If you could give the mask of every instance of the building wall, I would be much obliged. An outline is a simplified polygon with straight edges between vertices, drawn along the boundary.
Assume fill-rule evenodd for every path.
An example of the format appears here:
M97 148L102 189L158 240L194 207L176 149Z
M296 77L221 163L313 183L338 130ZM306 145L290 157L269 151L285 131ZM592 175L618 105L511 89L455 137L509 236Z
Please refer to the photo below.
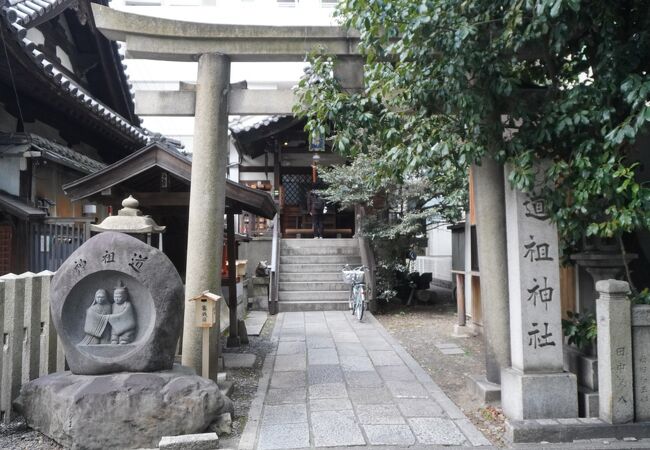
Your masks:
M431 272L433 277L433 284L445 287L451 287L452 277L451 271L452 265L452 237L451 230L446 229L446 225L428 231L427 235L428 239L425 256L418 256L414 265L417 271L421 273Z

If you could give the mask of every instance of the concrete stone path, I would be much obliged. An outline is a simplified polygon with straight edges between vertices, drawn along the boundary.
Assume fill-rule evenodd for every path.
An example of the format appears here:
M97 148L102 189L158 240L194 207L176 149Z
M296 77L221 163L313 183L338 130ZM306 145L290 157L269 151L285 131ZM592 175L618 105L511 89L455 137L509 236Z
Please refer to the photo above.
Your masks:
M240 449L276 449L359 446L385 448L421 448L490 446L489 441L480 433L419 365L388 333L369 312L360 324L348 311L282 312L277 317L272 339L276 345L275 351L266 357L257 395L251 406L248 421L240 442Z

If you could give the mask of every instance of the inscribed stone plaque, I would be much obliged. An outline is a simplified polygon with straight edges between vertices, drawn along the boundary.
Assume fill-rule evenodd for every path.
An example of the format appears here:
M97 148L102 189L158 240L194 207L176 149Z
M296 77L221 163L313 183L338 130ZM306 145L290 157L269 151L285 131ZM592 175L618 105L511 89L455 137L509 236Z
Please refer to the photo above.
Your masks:
M632 308L632 329L634 380L634 399L635 421L646 421L650 420L650 312L650 305L634 305Z
M550 222L545 200L538 195L544 181L544 164L536 164L536 186L532 193L525 193L512 188L506 180L506 212L511 333L512 367L525 372L561 372L563 366L559 276L559 263L558 240L556 227Z
M177 342L179 338L184 305L182 280L169 260L162 252L126 234L111 232L104 232L88 240L65 261L53 278L51 289L51 307L53 322L63 344L71 371L76 374L97 374L124 371L151 371L171 369Z

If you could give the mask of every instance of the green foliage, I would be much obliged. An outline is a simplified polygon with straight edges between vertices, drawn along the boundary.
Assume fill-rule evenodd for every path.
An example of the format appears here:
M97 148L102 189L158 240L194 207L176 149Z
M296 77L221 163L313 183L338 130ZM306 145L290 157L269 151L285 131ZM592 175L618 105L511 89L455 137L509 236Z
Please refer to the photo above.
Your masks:
M650 289L646 288L643 289L643 290L632 295L631 296L631 302L634 304L641 304L650 305Z
M595 341L597 334L597 326L595 318L591 313L581 315L568 310L567 315L570 319L562 319L562 327L564 336L568 337L567 344L573 344L582 351Z
M534 189L533 163L543 157L553 162L545 174L550 186L541 189L566 248L577 247L584 235L610 237L650 225L650 189L635 179L636 163L630 157L630 151L650 119L650 7L647 1L589 2L582 0L391 0L341 0L338 11L343 24L359 31L361 50L365 58L365 86L361 92L345 92L333 76L335 60L315 54L312 67L298 87L300 102L295 112L308 116L307 128L311 133L333 137L332 146L348 157L372 153L372 173L375 180L394 180L398 184L415 174L426 179L449 203L440 209L443 214L465 206L467 167L487 156L513 164L509 179L515 187L529 191Z

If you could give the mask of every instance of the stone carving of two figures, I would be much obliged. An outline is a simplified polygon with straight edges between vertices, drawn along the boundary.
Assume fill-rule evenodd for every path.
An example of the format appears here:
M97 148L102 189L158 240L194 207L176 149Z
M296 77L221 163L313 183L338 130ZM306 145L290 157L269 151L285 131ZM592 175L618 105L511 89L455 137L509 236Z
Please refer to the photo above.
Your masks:
M128 291L121 281L114 290L113 297L114 303L110 302L107 291L103 289L97 289L93 303L87 310L84 327L85 337L79 344L84 345L106 344L121 345L132 343L135 337L136 325L135 311L128 297Z

